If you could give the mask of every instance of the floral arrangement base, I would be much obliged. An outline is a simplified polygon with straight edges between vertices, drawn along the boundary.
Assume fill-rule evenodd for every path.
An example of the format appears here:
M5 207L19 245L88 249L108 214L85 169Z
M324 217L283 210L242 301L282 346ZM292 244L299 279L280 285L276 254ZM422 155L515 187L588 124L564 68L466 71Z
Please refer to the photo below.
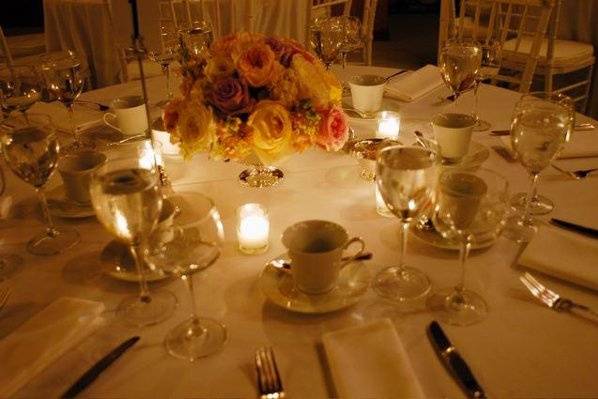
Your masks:
M254 165L247 169L246 169L239 174L239 180L241 184L245 186L257 188L270 187L276 185L284 178L284 174L282 170L272 166Z

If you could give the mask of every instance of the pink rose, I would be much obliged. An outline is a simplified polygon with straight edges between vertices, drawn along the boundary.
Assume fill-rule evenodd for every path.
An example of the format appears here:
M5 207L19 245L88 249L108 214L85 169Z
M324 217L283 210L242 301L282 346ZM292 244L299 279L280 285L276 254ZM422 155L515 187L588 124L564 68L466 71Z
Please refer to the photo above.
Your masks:
M211 97L211 102L221 111L228 114L242 112L247 109L249 113L249 107L251 104L248 87L246 83L242 80L230 77L216 81L214 84Z
M317 144L328 151L336 151L342 148L348 138L349 127L347 118L342 109L334 105L333 107L321 113L322 118L319 127L316 139Z

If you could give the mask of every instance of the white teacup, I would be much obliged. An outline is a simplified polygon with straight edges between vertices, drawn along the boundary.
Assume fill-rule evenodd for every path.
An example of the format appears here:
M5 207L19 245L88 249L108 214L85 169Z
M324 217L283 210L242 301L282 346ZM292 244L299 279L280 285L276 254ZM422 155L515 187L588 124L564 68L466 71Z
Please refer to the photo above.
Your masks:
M347 232L342 226L332 222L321 220L309 220L294 224L285 230L282 237L282 242L288 250L288 254L292 261L291 274L298 289L308 294L320 294L328 292L335 287L341 269L363 253L366 245L361 238L355 237L349 239ZM354 243L359 243L360 249L352 256L342 259L344 250Z
M131 96L125 96L114 99L111 103L110 106L114 113L109 112L104 115L103 119L106 124L126 135L135 135L142 134L146 131L148 126L144 101L141 96L133 95Z
M106 161L106 155L97 151L87 150L68 155L61 158L58 166L58 170L62 178L66 197L78 203L87 204L91 202L89 188L92 173Z
M384 77L376 75L355 75L349 81L349 85L351 90L352 102L353 108L364 113L368 116L373 117L381 108L386 80Z
M457 163L468 153L472 134L476 121L474 117L468 114L450 113L443 113L435 116L432 121L432 125L435 138L439 148L440 154L443 160L449 163Z

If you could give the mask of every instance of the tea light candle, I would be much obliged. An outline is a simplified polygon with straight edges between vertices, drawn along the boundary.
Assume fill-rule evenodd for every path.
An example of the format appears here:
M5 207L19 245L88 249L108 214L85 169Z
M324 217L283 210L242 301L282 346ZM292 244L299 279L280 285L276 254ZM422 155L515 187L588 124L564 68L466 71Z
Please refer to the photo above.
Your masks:
M384 199L383 199L378 187L377 184L374 185L375 189L375 194L376 210L379 215L386 217L395 217L392 213L388 208L385 203Z
M270 225L267 210L262 205L254 203L247 203L238 208L237 213L238 219L237 230L237 234L239 246L239 250L247 254L256 254L265 252L268 248L269 242L269 233Z
M376 137L383 138L389 138L394 139L398 138L400 129L400 116L397 112L389 111L383 111L378 114L378 123L377 128Z

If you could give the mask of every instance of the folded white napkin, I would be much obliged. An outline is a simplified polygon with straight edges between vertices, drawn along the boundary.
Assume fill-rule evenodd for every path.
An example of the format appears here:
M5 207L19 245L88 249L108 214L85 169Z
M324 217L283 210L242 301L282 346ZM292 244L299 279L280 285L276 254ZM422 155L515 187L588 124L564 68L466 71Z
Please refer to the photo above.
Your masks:
M37 102L29 109L28 113L38 113L50 115L57 129L69 133L71 132L71 120L66 107L62 104L56 101L51 103ZM82 125L102 120L103 113L85 106L75 104L75 107L73 115L73 123L76 128Z
M336 389L339 398L424 398L422 390L411 366L408 356L401 343L392 322L388 319L382 319L365 325L332 332L324 334L322 338L325 350Z
M557 159L579 158L590 157L598 157L598 136L592 132L585 132L573 132L572 136L569 142L565 143L564 147L558 155ZM511 142L510 136L504 136L500 138L503 146L512 154L515 155Z
M93 332L100 324L102 320L100 316L104 309L103 303L80 299L63 297L58 299L20 326L0 342L0 398L9 397L45 368Z
M439 87L443 84L439 68L432 65L427 65L407 75L393 79L387 84L385 91L389 97L394 97L402 101L411 102L425 95Z
M598 240L551 226L541 226L536 235L523 252L517 262L521 265L567 281L593 289L598 291Z

